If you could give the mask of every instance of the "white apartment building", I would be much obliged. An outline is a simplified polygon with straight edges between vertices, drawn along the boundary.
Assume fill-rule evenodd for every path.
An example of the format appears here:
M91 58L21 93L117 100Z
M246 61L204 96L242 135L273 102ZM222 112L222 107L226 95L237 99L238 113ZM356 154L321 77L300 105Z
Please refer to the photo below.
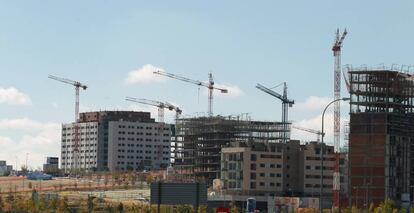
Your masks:
M78 127L79 153L79 169L88 170L94 168L98 168L98 122L86 122L84 123L77 123ZM75 167L74 153L75 145L75 123L68 124L63 124L62 127L61 152L61 168L68 171Z
M154 169L165 168L170 164L171 148L171 130L170 125L165 125L158 123L146 123L122 121L109 121L108 138L110 142L108 146L108 167L110 171L119 170L131 170Z
M171 125L158 123L151 119L149 112L117 111L105 111L101 112L95 112L81 113L80 118L76 124L78 127L77 135L79 146L78 166L75 165L74 153L76 133L75 128L75 123L65 124L62 125L61 163L61 168L68 172L74 169L89 170L108 170L112 171L121 170L130 170L157 169L167 167L170 162L171 150Z

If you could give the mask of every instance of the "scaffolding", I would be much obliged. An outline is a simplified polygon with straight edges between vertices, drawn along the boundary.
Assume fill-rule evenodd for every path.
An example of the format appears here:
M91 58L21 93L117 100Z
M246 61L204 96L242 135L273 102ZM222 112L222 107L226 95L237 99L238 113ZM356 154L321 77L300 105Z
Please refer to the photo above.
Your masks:
M348 71L350 96L349 155L350 183L349 187L350 197L357 203L367 205L372 202L377 204L386 198L401 200L405 193L412 197L413 192L411 187L414 183L414 77L411 73L413 67L392 65L391 67L381 66L370 68L364 66L354 69L351 65L344 68Z
M351 66L347 66L346 69L349 75L351 100L350 102L351 108L351 113L368 112L386 112L409 113L414 113L414 107L413 103L414 97L414 76L408 73L411 67L407 67L407 70L402 71L395 66L389 67L382 66L374 68L369 68L365 67L355 68Z
M174 148L174 166L180 173L190 175L197 179L203 179L211 183L213 179L220 178L220 168L221 148L229 146L230 142L241 142L250 143L257 142L266 144L280 142L283 140L285 134L289 134L290 130L290 123L286 131L285 124L281 122L252 121L248 119L242 119L239 117L230 116L228 117L216 116L214 117L206 117L184 118L178 119L176 125L176 138Z

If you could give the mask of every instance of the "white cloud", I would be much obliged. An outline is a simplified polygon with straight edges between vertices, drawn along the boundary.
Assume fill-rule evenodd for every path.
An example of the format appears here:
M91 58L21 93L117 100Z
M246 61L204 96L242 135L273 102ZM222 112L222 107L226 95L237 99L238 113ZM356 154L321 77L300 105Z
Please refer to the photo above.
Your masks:
M127 84L146 83L162 82L166 81L166 77L154 74L153 72L158 71L164 71L164 69L155 66L150 64L147 64L137 70L130 71L125 81Z
M0 130L11 130L19 132L19 136L15 137L6 131L2 131L4 135L0 135L0 145L2 150L0 153L0 159L4 159L8 161L7 163L15 166L16 160L18 161L18 167L25 163L26 153L29 153L28 158L28 163L31 168L38 168L44 163L47 156L60 156L60 144L61 124L50 122L41 122L25 118L20 119L4 120L0 121Z
M300 110L317 110L322 111L330 101L334 100L333 99L328 97L324 97L310 96L304 102L300 102L293 106L296 108Z
M324 122L324 130L325 134L324 141L325 142L333 146L334 136L334 114L331 112L325 113ZM322 119L322 114L319 115L312 118L301 120L293 123L292 125L295 126L306 128L318 131L321 131ZM315 141L317 138L317 134L311 133L305 131L292 128L291 137L293 139L298 139L304 141ZM349 119L345 117L341 117L341 145L343 144L344 134L344 125L349 122Z
M25 94L17 90L17 89L13 87L5 88L1 88L0 86L0 104L2 103L6 104L15 105L30 105L31 103L31 101L29 97Z
M6 119L0 120L0 129L19 130L38 130L42 128L43 124L39 123L41 122L36 121L26 118L21 118L17 119Z

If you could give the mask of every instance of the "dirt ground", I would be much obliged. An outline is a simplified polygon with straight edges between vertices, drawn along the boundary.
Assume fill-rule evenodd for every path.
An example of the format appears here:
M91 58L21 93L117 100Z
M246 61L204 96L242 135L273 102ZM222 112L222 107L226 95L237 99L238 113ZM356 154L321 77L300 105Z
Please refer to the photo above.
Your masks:
M91 179L80 179L64 177L55 178L52 180L42 180L44 181L36 180L28 180L23 177L0 177L0 193L21 192L29 192L35 189L38 191L77 191L108 191L119 190L122 186L113 185L110 181L106 186L103 184L103 180ZM133 187L129 186L129 190L130 188L136 189L140 188L147 189L147 185L138 183Z

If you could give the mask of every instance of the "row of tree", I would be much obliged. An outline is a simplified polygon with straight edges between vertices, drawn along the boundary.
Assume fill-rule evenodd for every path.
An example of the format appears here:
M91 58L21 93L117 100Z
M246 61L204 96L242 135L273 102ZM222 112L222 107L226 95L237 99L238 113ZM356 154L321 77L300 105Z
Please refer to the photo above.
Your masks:
M116 203L105 201L105 200L93 197L73 199L74 198L68 199L68 197L55 197L51 198L46 196L32 196L31 198L28 196L10 194L4 197L0 195L0 212L38 213L48 212L65 213L74 213L72 212L81 213L101 212L124 213L153 213L157 212L157 206L151 206L147 204L130 203ZM192 206L188 205L168 206L162 205L160 209L162 213L193 213L194 211ZM198 211L200 213L206 213L207 211L206 206L201 206Z

